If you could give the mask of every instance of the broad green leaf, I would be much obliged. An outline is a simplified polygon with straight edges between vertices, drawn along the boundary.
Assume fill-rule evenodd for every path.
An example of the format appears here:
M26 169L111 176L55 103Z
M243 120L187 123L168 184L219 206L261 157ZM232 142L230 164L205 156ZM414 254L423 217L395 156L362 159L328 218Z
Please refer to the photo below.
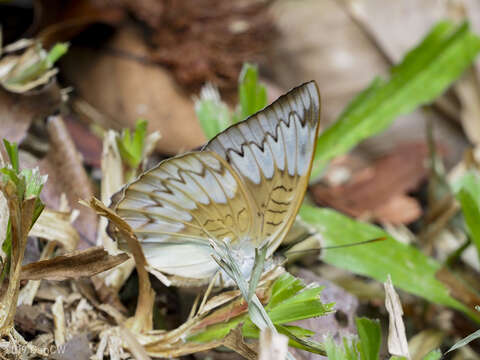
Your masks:
M476 320L480 321L479 315L450 296L448 290L435 276L441 265L433 259L425 255L414 247L397 241L379 227L369 224L354 220L335 211L328 209L323 209L304 205L300 210L301 219L316 228L325 241L324 246L335 246L354 243L377 238L384 237L388 240L363 245L345 248L340 251L333 250L324 252L323 260L330 264L350 271L357 274L368 276L382 283L387 280L387 275L390 274L394 285L403 290L424 298L432 302L451 307L464 312Z
M328 162L332 158L346 152L363 140L381 132L391 124L396 117L411 112L419 106L430 103L446 89L472 62L480 49L480 39L470 31L468 23L464 23L457 27L450 22L445 21L437 24L419 45L408 53L400 64L392 68L389 80L375 79L371 85L356 97L334 124L321 134L317 142L313 175L317 175Z
M441 351L437 349L438 350L433 350L428 353L428 354L424 356L422 360L440 360L442 356L442 355Z
M476 340L476 339L480 338L480 330L478 330L459 341L450 348L447 352L447 353L455 350L466 345L472 341Z
M259 83L258 78L258 71L256 66L246 63L244 65L240 74L238 94L239 96L239 116L236 121L244 120L244 119L262 109L267 105L267 95L265 86Z
M361 360L378 360L381 343L381 331L380 324L378 320L373 320L366 318L356 318L356 324L358 335L360 340L359 345Z
M460 180L458 186L460 186L456 195L457 199L461 205L463 215L472 241L475 245L480 258L480 177L477 173L469 172Z

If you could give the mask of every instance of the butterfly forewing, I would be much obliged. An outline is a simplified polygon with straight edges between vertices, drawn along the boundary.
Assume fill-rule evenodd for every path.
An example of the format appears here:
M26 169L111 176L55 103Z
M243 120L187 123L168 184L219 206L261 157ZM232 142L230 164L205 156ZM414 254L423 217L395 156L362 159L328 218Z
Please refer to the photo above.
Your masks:
M318 90L314 82L309 82L293 90L278 99L275 103L247 119L221 133L207 144L204 149L214 151L224 158L239 175L246 187L249 200L253 205L257 223L252 241L257 245L266 242L270 243L269 254L273 252L288 231L295 218L307 187L319 124L320 102Z
M112 207L133 229L142 246L150 265L157 270L182 278L204 280L210 278L219 268L211 257L210 241L226 240L239 249L251 248L268 243L268 255L272 253L280 243L294 221L307 187L319 124L320 99L315 82L309 82L291 91L266 108L242 122L230 127L209 142L202 151L191 153L164 161L125 187L115 199Z

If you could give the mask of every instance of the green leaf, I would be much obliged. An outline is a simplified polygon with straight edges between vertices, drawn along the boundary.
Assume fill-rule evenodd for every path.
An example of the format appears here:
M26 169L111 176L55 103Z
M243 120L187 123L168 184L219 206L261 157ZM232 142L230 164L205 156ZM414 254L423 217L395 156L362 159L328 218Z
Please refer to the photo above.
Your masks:
M11 164L16 173L19 173L19 165L18 150L18 146L15 142L11 143L7 140L3 139L4 146L9 158Z
M309 330L294 326L283 325L287 322L325 315L331 312L333 304L323 304L319 297L322 288L318 286L312 286L306 287L302 281L288 273L285 273L278 278L272 286L272 294L269 302L265 308L269 316L279 332L287 335L290 339L290 345L312 352L319 353L324 353L324 345L307 339L314 333ZM190 337L188 341L202 342L206 342L222 338L227 335L229 331L243 322L242 332L243 336L253 338L258 338L259 334L259 330L245 314L229 320L227 322L210 326L201 332Z
M419 106L430 103L446 89L472 62L480 49L480 39L470 31L468 23L464 23L456 28L451 22L445 21L437 24L420 44L406 55L401 63L391 70L391 75L389 81L378 79L374 80L370 86L356 97L334 124L321 134L317 142L317 150L315 154L313 176L317 175L327 163L331 159L346 152L363 140L384 130L400 115L410 113Z
M428 353L428 354L423 357L423 360L440 360L442 356L442 355L441 351L437 349L438 350L433 350Z
M258 78L258 70L256 66L246 63L244 65L240 74L238 95L239 97L239 116L236 121L242 120L264 108L267 104L267 95L265 86L259 83Z
M138 168L143 158L143 152L146 133L148 122L143 119L139 119L136 123L136 127L134 131L133 137L132 137L129 129L125 129L117 140L118 147L123 160L133 169Z
M37 61L31 65L27 67L17 75L7 80L8 83L13 84L23 84L33 80L39 77L53 66L56 61L67 52L69 47L68 43L57 43L46 55L41 55L41 59ZM40 54L44 54L44 51L40 49L39 52Z
M356 324L358 333L360 341L359 348L361 356L361 360L378 360L381 342L381 331L380 324L378 320L373 320L366 318L356 318Z
M336 344L332 337L328 337L325 342L325 349L329 360L359 360L358 347L358 340L354 338L348 339L343 337L343 342L340 346Z
M69 43L58 43L53 46L53 47L48 53L46 59L46 64L48 68L51 68L56 61L61 57L67 53L69 47Z
M466 345L472 341L476 340L476 339L480 338L480 330L478 330L459 341L450 348L447 352L448 353Z
M475 172L469 172L455 185L458 187L456 195L458 201L460 202L466 225L472 241L476 246L478 255L480 258L480 176Z
M194 100L195 104L194 107L201 126L207 139L211 139L212 138L232 124L230 109L228 107L221 99L217 89L211 85L206 84L202 89L200 94L200 98Z
M387 280L387 275L390 274L394 285L403 290L421 297L435 303L451 307L464 312L476 320L480 321L478 314L450 296L448 290L435 276L441 265L433 259L425 255L412 246L398 242L379 227L351 219L335 211L328 209L323 209L304 205L300 210L301 219L316 228L323 239L325 247L350 244L376 238L385 237L387 240L364 245L344 248L340 251L324 251L323 260L330 264L350 271L354 273L370 277L382 283Z

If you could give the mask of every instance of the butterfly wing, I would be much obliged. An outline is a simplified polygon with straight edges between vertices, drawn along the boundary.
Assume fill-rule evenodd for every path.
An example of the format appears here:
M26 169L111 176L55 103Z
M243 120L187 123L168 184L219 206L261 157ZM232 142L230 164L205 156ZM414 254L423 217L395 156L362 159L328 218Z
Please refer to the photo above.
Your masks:
M255 212L255 224L250 235L257 246L266 241L269 245L269 255L277 248L293 223L304 196L310 174L312 161L319 127L320 109L320 97L316 84L312 81L295 88L269 106L240 123L233 126L218 135L207 144L204 149L216 152L237 172L246 189L249 200Z
M235 242L252 227L252 211L242 183L236 174L224 160L215 153L207 151L194 152L167 160L141 175L138 179L126 186L113 206L114 210L130 225L141 244L150 266L165 273L191 279L203 279L211 277L219 267L211 257L211 249L208 239L228 239ZM120 247L127 245L119 240Z
M166 160L144 174L123 189L115 198L112 207L132 228L141 243L150 266L162 272L184 279L207 280L219 269L211 256L211 250L208 239L216 240L227 239L240 249L259 245L266 241L269 245L269 255L273 252L288 231L296 216L307 186L319 123L319 95L315 83L311 82L296 88L250 118L229 128L210 141L203 150Z

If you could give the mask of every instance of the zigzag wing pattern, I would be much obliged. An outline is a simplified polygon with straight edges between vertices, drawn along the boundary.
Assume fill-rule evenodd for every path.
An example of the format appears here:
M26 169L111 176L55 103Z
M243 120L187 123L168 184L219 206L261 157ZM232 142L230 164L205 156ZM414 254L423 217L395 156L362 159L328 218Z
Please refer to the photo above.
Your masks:
M251 202L255 204L256 228L254 239L257 245L264 242L270 243L269 254L274 251L288 231L294 220L303 199L308 182L319 127L320 101L318 89L313 81L295 88L272 104L244 121L229 128L210 141L204 149L216 152L227 161L238 174L245 186Z

